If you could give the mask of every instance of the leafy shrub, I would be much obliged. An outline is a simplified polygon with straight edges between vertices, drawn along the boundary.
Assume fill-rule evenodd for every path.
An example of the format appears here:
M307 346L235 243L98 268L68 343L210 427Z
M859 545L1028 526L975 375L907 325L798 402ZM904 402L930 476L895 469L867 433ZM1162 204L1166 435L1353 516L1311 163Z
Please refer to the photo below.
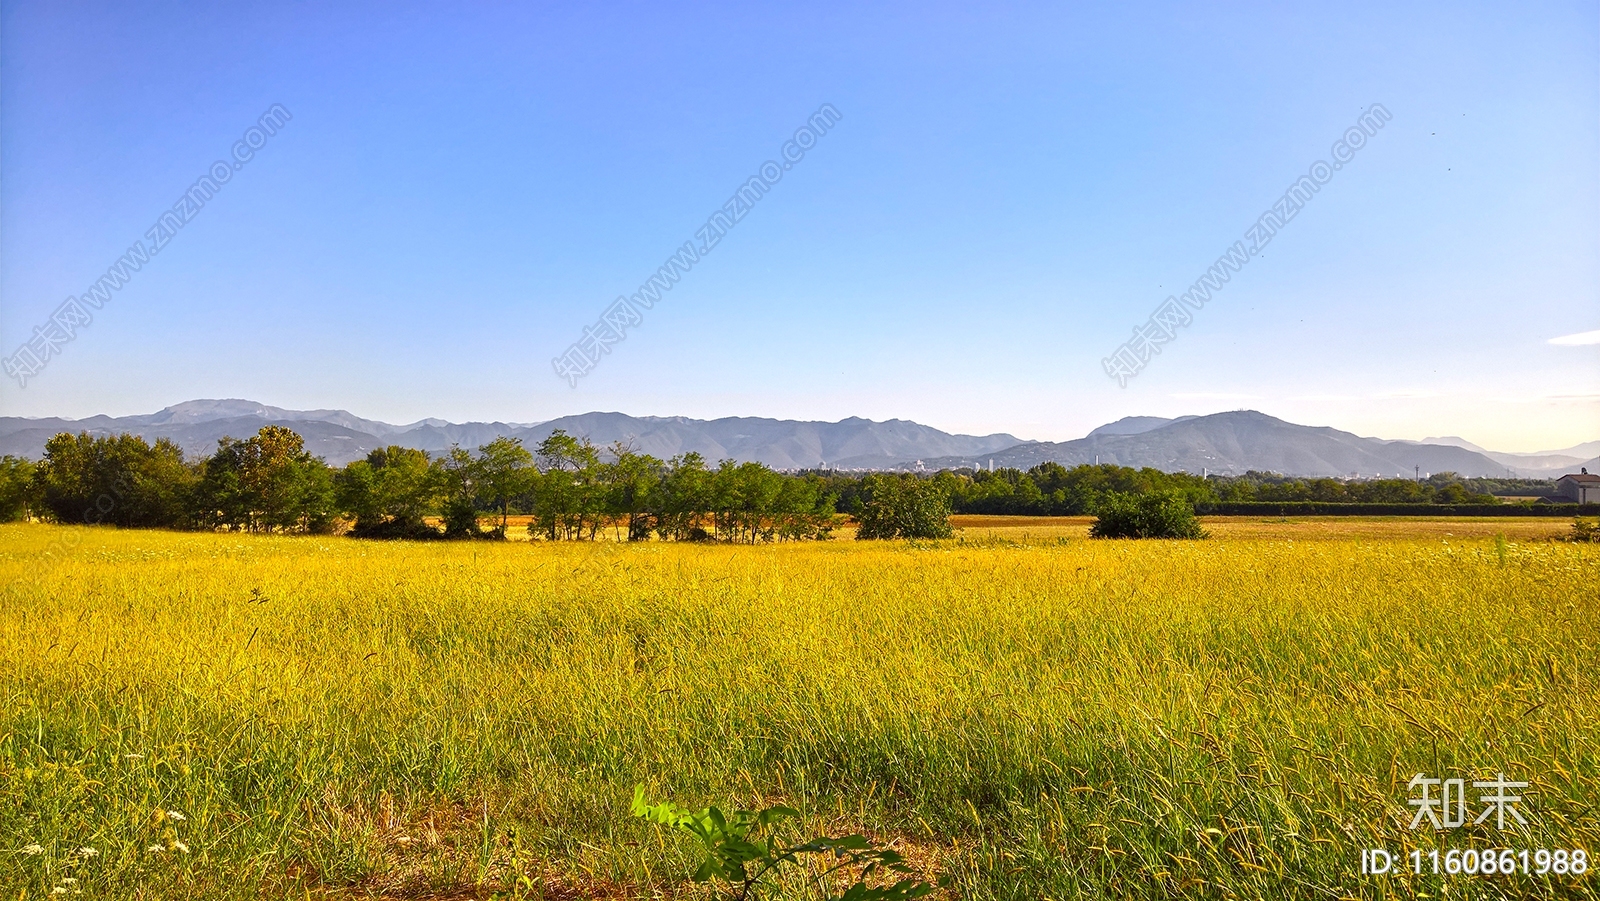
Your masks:
M692 834L702 844L703 860L691 878L697 882L715 882L726 897L738 901L761 897L770 887L763 882L785 864L801 864L803 856L812 855L830 863L812 874L823 897L831 901L908 901L931 894L935 886L906 876L913 871L896 851L876 847L859 833L838 838L816 837L787 846L778 836L782 822L800 817L794 809L777 805L757 811L736 810L730 818L714 805L694 813L667 800L653 806L645 802L643 786L637 786L631 808L633 815L663 826ZM831 894L830 877L841 872L857 876L841 895ZM898 880L886 885L870 885L868 880L883 882L885 877Z
M1575 517L1571 530L1570 540L1576 542L1600 542L1600 519L1591 522L1580 517Z
M863 483L863 503L857 518L859 522L857 540L905 538L948 538L953 533L949 524L950 508L948 495L937 483L908 475L904 476L875 474L867 476Z
M1139 495L1108 491L1099 501L1096 510L1097 517L1090 530L1091 538L1167 538L1198 539L1207 537L1195 516L1191 503L1176 491L1157 491Z
M444 502L442 511L443 537L450 539L474 539L490 537L505 540L504 530L497 525L493 531L485 533L480 527L477 508L471 498L455 497Z
M396 518L382 521L371 525L357 524L347 533L350 537L379 540L431 540L443 537L443 533L437 528L419 520L403 519Z

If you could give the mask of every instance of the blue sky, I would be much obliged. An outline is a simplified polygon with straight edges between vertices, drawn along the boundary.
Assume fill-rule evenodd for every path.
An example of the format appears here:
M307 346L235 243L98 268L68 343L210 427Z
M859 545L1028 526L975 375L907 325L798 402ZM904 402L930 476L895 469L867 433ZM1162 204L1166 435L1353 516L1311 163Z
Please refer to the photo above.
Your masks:
M292 408L341 407L371 418L533 421L597 409L644 415L907 418L955 431L1067 440L1121 415L1175 415L1243 408L1392 439L1454 434L1503 451L1554 448L1600 437L1600 345L1549 342L1600 328L1600 4L1109 5L729 5L77 4L27 2L0 6L0 353L8 355L69 296L82 293L275 103L294 115L26 387L0 381L0 412L10 415L129 414L197 397L243 397ZM1375 102L1394 117L1125 389L1100 364L1165 297L1188 286ZM617 295L633 291L825 102L844 117L574 390L550 366Z

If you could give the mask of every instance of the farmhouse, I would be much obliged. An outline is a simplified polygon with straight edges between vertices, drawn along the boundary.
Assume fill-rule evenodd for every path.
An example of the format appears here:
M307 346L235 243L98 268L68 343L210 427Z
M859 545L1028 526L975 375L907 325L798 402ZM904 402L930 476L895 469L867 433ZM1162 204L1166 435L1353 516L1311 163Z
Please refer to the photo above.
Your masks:
M1586 468L1579 474L1568 474L1561 477L1555 482L1557 491L1562 498L1580 503L1600 503L1600 475L1589 474Z

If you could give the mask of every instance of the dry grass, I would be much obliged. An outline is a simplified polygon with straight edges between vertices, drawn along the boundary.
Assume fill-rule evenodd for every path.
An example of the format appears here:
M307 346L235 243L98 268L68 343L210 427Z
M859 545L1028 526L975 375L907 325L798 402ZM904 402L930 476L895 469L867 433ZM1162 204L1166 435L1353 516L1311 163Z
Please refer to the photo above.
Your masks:
M950 542L756 546L387 543L334 539L80 530L70 553L44 556L61 529L0 526L0 897L41 897L65 882L103 898L514 897L704 897L685 882L691 848L626 815L634 784L684 803L748 804L784 797L818 830L864 830L900 843L922 869L954 875L959 898L1178 897L1437 897L1462 891L1464 879L1358 876L1361 847L1600 847L1599 546L1537 540L1562 522L1211 519L1209 542L1081 541L1082 522L1001 527L968 521ZM1409 831L1406 783L1414 772L1479 777L1500 771L1531 782L1528 835L1502 835L1485 826L1437 835ZM1596 897L1592 879L1476 881L1489 897ZM157 841L181 840L190 852L148 850ZM181 811L186 819L153 821L153 809Z
M1296 517L1200 516L1203 527L1215 538L1309 540L1462 538L1491 539L1502 534L1507 540L1526 541L1562 538L1571 532L1571 517L1367 517L1343 516ZM951 525L964 536L1005 538L1013 540L1043 540L1086 538L1094 517L1048 517L959 515L951 517Z

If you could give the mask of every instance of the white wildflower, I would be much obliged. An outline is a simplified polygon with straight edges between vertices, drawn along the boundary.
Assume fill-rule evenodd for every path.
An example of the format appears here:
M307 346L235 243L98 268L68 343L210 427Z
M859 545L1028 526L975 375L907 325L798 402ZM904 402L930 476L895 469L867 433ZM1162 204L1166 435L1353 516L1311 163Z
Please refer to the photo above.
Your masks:
M53 895L62 894L66 894L69 890L64 886L59 885L52 888L51 893Z
M146 851L153 853L162 853L166 850L165 847L159 844L155 844L147 847Z
M91 858L97 856L98 851L92 847L78 847L76 854L82 858Z
M21 849L21 853L28 856L35 856L44 853L45 848L37 843L33 843L25 846Z
M175 821L182 822L186 820L185 815L179 811L175 810L168 810L166 813L167 817Z
M173 840L170 845L172 849L184 853L188 853L190 849L187 844L179 840Z
M65 877L61 879L61 883L65 885L73 885L77 884L78 880L73 877Z

